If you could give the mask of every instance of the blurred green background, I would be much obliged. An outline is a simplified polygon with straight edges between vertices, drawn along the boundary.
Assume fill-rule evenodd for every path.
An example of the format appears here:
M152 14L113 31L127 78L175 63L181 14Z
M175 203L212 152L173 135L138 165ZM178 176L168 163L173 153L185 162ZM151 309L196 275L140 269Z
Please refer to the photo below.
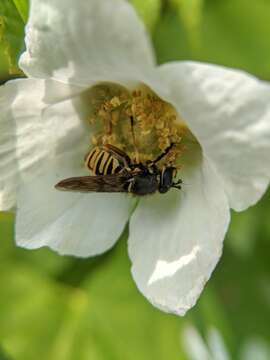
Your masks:
M196 306L183 318L163 313L151 306L136 289L130 273L130 264L127 254L127 229L116 247L105 255L85 260L59 256L47 249L28 251L15 247L13 230L14 218L12 214L0 213L0 360L89 360L150 360L270 360L270 193L268 192L259 204L243 213L233 213L230 230L226 238L223 257ZM159 63L180 59L191 59L215 63L246 70L264 80L270 80L270 0L258 0L251 2L244 0L133 0L132 2L151 34ZM0 79L2 83L8 79L22 75L17 66L18 55L23 49L23 30L27 17L27 0L0 0Z

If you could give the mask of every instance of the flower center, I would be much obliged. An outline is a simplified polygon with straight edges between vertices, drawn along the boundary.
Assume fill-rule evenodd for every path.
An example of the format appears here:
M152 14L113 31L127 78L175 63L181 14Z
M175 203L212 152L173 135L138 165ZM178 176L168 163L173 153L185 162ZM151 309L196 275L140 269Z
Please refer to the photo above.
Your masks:
M183 139L188 131L183 121L181 121L174 108L169 104L161 99L147 87L144 85L130 92L122 86L110 83L102 83L93 87L88 94L91 107L91 115L89 120L93 128L93 134L91 138L91 147L99 145L110 144L127 153L133 161L142 162L155 159L168 148L171 147L166 156L157 164L160 168L165 165L168 166L179 166L179 162L181 155L185 149Z

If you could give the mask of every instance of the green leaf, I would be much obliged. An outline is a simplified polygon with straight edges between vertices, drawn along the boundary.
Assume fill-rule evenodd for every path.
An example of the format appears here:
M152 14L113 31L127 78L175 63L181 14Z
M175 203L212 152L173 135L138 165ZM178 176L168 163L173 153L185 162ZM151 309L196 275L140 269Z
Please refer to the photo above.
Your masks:
M0 77L4 73L8 73L12 75L21 75L22 73L17 64L18 57L21 52L23 48L23 41L24 27L27 17L28 5L27 1L23 0L2 0L0 3L0 44L1 42L0 52L6 59L0 63Z
M149 31L152 32L154 29L159 19L161 14L161 10L162 0L130 0L132 5L133 5L136 10L138 14L142 19Z
M28 16L28 0L13 0L13 2L24 23L26 24L26 23Z
M200 41L200 28L202 19L203 11L204 0L171 0L171 2L176 8L186 30L189 38L190 46L195 50L199 47Z
M270 1L259 0L255 2L248 2L244 0L234 0L220 1L210 1L206 2L201 29L202 33L202 40L200 52L202 60L208 61L211 59L215 62L246 70L264 79L270 79L270 71L269 67L270 57L269 39L270 35L270 25L269 21Z
M164 63L168 61L188 59L192 59L192 52L187 32L176 11L172 7L167 7L162 17L159 22L157 27L153 35L153 39L154 45L156 52L158 63Z
M0 360L12 360L1 347L0 345Z

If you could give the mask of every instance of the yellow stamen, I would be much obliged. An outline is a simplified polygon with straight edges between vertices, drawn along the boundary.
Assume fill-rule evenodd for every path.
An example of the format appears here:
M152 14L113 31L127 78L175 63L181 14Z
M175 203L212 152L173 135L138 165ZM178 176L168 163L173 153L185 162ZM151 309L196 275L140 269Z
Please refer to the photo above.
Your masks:
M93 113L89 119L90 123L98 130L91 139L91 145L111 144L126 152L130 156L133 161L139 161L143 162L154 159L173 143L175 144L168 153L157 165L161 168L165 165L174 165L178 162L180 157L184 150L182 140L185 136L187 129L183 122L179 117L174 108L169 104L161 99L147 87L143 86L131 92L121 86L110 83L103 83L94 87L90 94ZM132 125L131 117L133 117L133 129Z

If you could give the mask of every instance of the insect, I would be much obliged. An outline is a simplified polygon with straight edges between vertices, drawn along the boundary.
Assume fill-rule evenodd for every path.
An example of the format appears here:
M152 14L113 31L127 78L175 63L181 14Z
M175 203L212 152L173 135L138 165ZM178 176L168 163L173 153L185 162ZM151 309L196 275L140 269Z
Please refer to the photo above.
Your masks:
M161 169L158 168L157 163L168 154L175 144L172 143L169 147L154 160L143 162L138 161L138 152L135 145L137 157L133 162L127 154L115 146L108 144L97 146L90 152L86 158L86 166L95 174L91 176L73 177L65 179L55 185L56 189L63 190L81 192L122 192L129 193L140 196L156 193L165 193L171 188L181 189L182 180L176 180L177 168L172 166L165 166ZM133 119L131 119L131 125L133 130Z

